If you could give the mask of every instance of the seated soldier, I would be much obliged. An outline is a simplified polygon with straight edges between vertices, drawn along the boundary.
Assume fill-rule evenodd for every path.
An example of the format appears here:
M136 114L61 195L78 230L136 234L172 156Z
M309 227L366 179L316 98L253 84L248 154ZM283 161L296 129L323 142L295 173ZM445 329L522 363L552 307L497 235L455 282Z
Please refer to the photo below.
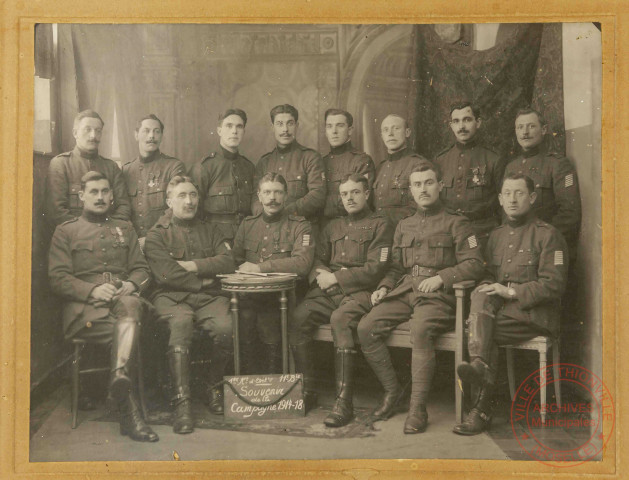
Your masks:
M223 414L222 387L211 387L221 381L233 357L232 324L229 299L221 295L220 282L215 278L217 274L232 273L235 269L228 242L218 230L196 216L199 201L198 190L189 176L175 176L169 183L166 192L166 204L170 207L147 234L145 245L146 257L158 286L152 298L160 321L167 322L170 331L168 355L171 374L174 385L172 401L175 407L174 433L192 433L194 425L190 401L189 348L195 327L207 331L213 340L208 401L210 411L214 414Z
M284 207L288 194L288 186L283 176L275 173L266 173L259 180L257 196L263 207L262 213L248 217L241 223L234 241L233 254L239 271L258 273L276 272L296 274L305 278L309 274L314 258L314 240L311 235L311 224L303 217L289 214ZM262 363L262 367L265 373L281 373L282 365L281 338L279 312L279 303L277 294L257 294L242 298L241 318L248 322L257 319L257 330L265 350Z
M453 432L463 435L476 435L486 430L491 416L490 405L498 357L498 346L520 343L540 335L556 337L559 333L560 300L565 289L568 253L566 241L556 228L537 218L533 208L537 195L533 180L528 176L510 173L504 178L499 199L506 215L505 221L490 234L486 255L489 264L482 284L472 293L470 310L468 347L471 363L463 362L458 366L457 371L461 379L481 387L477 401L464 423L455 425Z
M363 353L385 390L383 402L373 413L375 418L385 419L393 414L400 394L400 388L385 341L386 337L399 325L410 320L412 348L412 386L409 412L404 427L404 433L412 434L426 431L428 417L426 406L435 365L434 337L455 328L455 299L452 287L455 282L480 279L483 271L483 260L471 224L466 217L446 209L438 197L443 187L439 167L426 161L411 170L409 188L418 207L416 213L401 220L395 231L391 264L379 288L371 296L374 307L360 322L357 329Z
M138 295L149 285L149 269L140 249L137 236L129 221L114 219L109 216L114 198L110 183L106 176L100 172L90 171L81 178L79 198L83 205L82 216L67 221L56 228L51 244L49 256L49 276L52 290L67 301L63 306L63 326L66 339L83 339L92 343L111 344L111 377L109 385L109 394L120 410L120 433L138 441L159 441L158 435L144 423L134 391L137 387L137 348L141 321L145 317L147 305Z
M339 190L341 199L348 215L331 221L326 225L317 241L315 262L309 278L311 286L303 301L294 312L289 338L297 372L303 373L305 396L313 398L311 382L313 364L310 357L312 336L319 325L331 322L335 347L336 391L336 403L324 423L330 427L342 427L353 419L353 368L356 351L352 332L356 327L360 318L371 309L370 294L384 275L389 259L393 230L385 217L373 214L367 204L370 193L368 181L364 175L354 173L347 175L340 180Z

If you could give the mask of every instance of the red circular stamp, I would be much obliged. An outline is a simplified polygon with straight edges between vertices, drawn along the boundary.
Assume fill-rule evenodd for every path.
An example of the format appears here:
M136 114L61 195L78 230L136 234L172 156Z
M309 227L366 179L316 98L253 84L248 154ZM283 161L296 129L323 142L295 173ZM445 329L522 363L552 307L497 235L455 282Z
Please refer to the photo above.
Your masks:
M608 389L601 379L590 371L578 365L561 363L557 365L550 365L534 372L522 382L515 394L511 407L510 419L514 435L520 446L531 458L547 465L564 468L578 465L588 461L600 460L614 427L615 415L613 400ZM561 402L558 393L560 386L563 399L570 398L573 400ZM547 398L543 401L540 394L545 389ZM554 398L549 395L550 391L556 392Z

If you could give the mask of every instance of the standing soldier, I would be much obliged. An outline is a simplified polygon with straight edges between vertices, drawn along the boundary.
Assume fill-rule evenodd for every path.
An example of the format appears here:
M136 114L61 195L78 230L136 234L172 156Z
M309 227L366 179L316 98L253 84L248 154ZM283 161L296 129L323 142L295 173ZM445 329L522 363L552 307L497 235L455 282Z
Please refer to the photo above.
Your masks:
M308 276L314 260L314 240L312 236L310 223L302 217L292 215L284 207L288 194L287 182L280 174L268 173L261 177L258 186L258 198L263 207L263 212L245 219L239 228L234 243L233 254L239 271L258 273L278 272L296 274L304 278ZM276 294L254 295L252 300L243 300L242 317L248 322L253 321L257 313L257 329L265 349L265 373L280 373L282 363L279 312L279 302Z
M217 132L220 139L219 148L211 153L200 162L195 164L191 171L191 175L201 190L202 212L208 222L218 228L231 244L238 228L243 219L251 213L251 204L254 191L254 182L255 166L245 157L239 153L238 148L243 138L247 121L246 113L239 109L229 109L219 115Z
M455 282L480 279L483 273L483 259L472 226L466 217L447 210L438 197L443 187L439 167L428 162L413 169L410 178L411 192L419 208L415 214L400 221L395 232L392 259L388 272L371 298L374 308L360 322L357 329L363 353L385 390L383 402L373 413L374 417L386 419L393 413L401 390L384 340L396 326L410 320L412 347L412 387L409 411L404 427L404 433L413 434L425 431L428 419L426 406L435 365L434 338L454 328L456 302L452 287Z
M440 167L443 173L444 187L442 193L442 198L447 207L465 215L472 223L481 251L486 244L490 231L500 224L501 213L498 202L498 195L505 167L504 161L495 153L479 144L477 136L481 124L480 109L469 102L453 105L450 112L450 126L456 138L456 143L438 154L435 161Z
M285 104L274 107L270 113L272 127L277 145L272 151L262 156L256 167L256 186L263 176L268 173L276 173L281 175L286 179L288 187L285 209L291 215L302 216L314 223L318 221L318 217L322 212L325 204L326 190L326 182L323 163L320 154L314 150L300 145L296 139L299 115L297 109L291 105ZM258 198L254 198L252 210L254 215L258 214L263 210Z
M213 341L211 358L210 387L221 381L233 355L232 324L229 308L229 299L221 295L220 283L216 278L217 274L232 273L235 269L230 247L220 231L196 216L199 202L198 191L191 178L186 176L176 176L169 183L167 189L167 203L170 208L148 233L145 250L147 259L158 287L152 298L160 321L166 321L170 330L168 354L170 369L174 385L172 401L175 407L174 433L192 433L194 425L190 401L189 349L195 327L207 331ZM223 399L221 386L208 390L208 402L210 411L215 414L223 414Z
M356 354L353 333L361 317L371 309L370 296L384 274L389 261L393 230L386 218L372 213L367 204L370 192L368 178L353 172L340 180L340 195L347 213L345 217L334 219L325 226L317 242L315 262L309 277L311 286L304 300L295 310L289 337L297 372L303 373L305 397L314 398L311 388L313 362L311 358L311 343L314 332L319 325L330 322L332 326L335 348L336 390L336 403L324 422L328 427L342 427L353 419L353 368Z
M60 154L52 159L49 166L46 184L46 196L45 213L49 221L57 225L81 215L82 206L79 194L81 186L81 178L90 171L97 171L102 173L108 180L113 193L113 202L110 213L111 218L126 220L130 219L131 209L129 200L121 170L115 162L99 155L98 150L102 134L104 123L100 116L94 110L84 110L75 117L73 127L73 135L76 141L76 146L72 151Z
M83 205L82 216L70 220L57 227L53 236L49 257L49 277L52 290L66 300L62 315L65 339L83 339L93 343L111 344L111 377L109 385L109 393L120 409L120 431L122 435L129 435L133 440L154 442L160 438L145 423L139 410L135 392L137 388L137 354L140 325L146 315L146 303L137 295L145 290L149 282L149 269L140 249L136 233L128 221L111 218L109 214L113 199L113 195L108 178L100 172L89 172L80 179L78 196Z
M166 188L169 182L174 176L183 174L185 170L183 163L177 159L164 154L160 150L164 128L162 121L152 113L138 121L135 130L135 138L138 143L140 155L133 160L124 164L122 170L131 204L131 219L140 240L140 245L144 247L145 236L167 208L166 201Z
M464 422L455 426L453 432L463 435L476 435L487 429L491 415L491 400L498 358L498 346L520 343L540 335L557 337L559 330L559 318L561 297L565 287L568 264L566 242L556 228L537 218L533 206L538 197L533 180L525 175L511 173L505 177L499 198L507 220L490 234L485 257L490 261L483 283L472 293L470 312L468 322L470 363L464 362L456 368L461 380L473 383L481 387L477 402Z
M325 132L331 148L330 153L323 158L327 183L327 192L324 213L324 217L327 221L340 216L348 215L339 193L339 187L341 180L354 173L364 176L368 182L367 190L371 191L375 176L375 166L370 156L363 152L353 147L350 139L353 129L353 117L349 112L338 109L328 109L325 113Z
M409 189L409 177L412 170L427 160L413 152L407 145L411 132L405 119L399 115L391 114L384 119L381 125L381 135L388 152L387 157L376 166L376 177L374 185L374 204L376 213L387 216L394 227L403 218L413 213L416 207L413 203Z

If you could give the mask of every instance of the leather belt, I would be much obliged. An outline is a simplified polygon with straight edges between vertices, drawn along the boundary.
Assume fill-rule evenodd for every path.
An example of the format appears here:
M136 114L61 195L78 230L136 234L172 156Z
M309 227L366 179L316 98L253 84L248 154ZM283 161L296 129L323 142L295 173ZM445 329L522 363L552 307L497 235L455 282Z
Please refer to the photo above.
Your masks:
M114 274L110 272L104 272L99 274L92 274L86 275L81 277L81 280L92 283L101 284L110 283L108 284L113 284L117 281L123 281L127 279L127 275L123 274Z
M414 265L411 270L411 273L412 277L431 277L437 274L437 270L435 268L419 266L420 265Z
M513 286L520 285L520 283L518 282L507 282L506 286L508 287L506 288L512 288Z

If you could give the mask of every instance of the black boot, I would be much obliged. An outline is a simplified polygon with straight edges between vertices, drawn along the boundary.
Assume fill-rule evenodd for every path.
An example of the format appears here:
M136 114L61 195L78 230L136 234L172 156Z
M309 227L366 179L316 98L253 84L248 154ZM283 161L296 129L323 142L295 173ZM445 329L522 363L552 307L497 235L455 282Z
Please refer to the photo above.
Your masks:
M372 413L372 417L378 420L386 420L394 414L402 391L386 345L382 344L375 350L371 352L367 352L363 351L364 356L379 380L383 387L385 392L381 403Z
M183 346L171 346L168 352L170 370L173 383L173 393L171 400L175 408L173 426L173 431L178 434L185 434L193 432L194 428L194 422L191 411L190 378L190 360L188 347Z
M411 397L408 415L405 421L403 430L405 434L413 434L422 433L426 430L428 422L428 416L425 405L421 403L415 398Z
M207 399L206 403L210 412L216 415L224 415L224 408L223 385L214 386L221 382L227 371L233 363L233 351L229 350L218 344L212 344L211 362L208 391Z
M463 362L457 366L457 373L462 381L474 384L479 386L490 385L494 384L495 374L495 370L490 368L488 364L490 358L493 342L494 318L483 312L471 314L467 322L469 330L468 346L471 362Z
M313 388L313 379L312 370L313 364L311 342L307 342L299 345L291 345L295 366L296 373L301 373L303 377L303 386L305 414L317 405L317 394Z
M137 342L140 328L138 322L130 316L117 321L114 326L114 331L111 349L111 378L109 386L109 393L112 399L119 403L125 400L130 395L132 384L131 378L132 374L132 370L135 366L135 360L137 348Z
M464 422L456 425L453 428L453 432L460 435L471 436L480 434L489 428L491 423L491 405L493 390L493 386L484 386L480 391L478 399L475 405L468 414Z
M120 404L120 431L121 435L127 435L132 439L136 441L149 442L155 442L159 440L158 436L144 421L138 407L133 393L130 393Z
M335 352L336 395L336 402L331 412L324 420L324 424L329 427L341 427L347 425L353 418L353 373L356 351L348 348L337 348Z
M264 344L263 349L265 357L266 371L262 373L279 374L283 373L282 368L282 346L279 344Z

